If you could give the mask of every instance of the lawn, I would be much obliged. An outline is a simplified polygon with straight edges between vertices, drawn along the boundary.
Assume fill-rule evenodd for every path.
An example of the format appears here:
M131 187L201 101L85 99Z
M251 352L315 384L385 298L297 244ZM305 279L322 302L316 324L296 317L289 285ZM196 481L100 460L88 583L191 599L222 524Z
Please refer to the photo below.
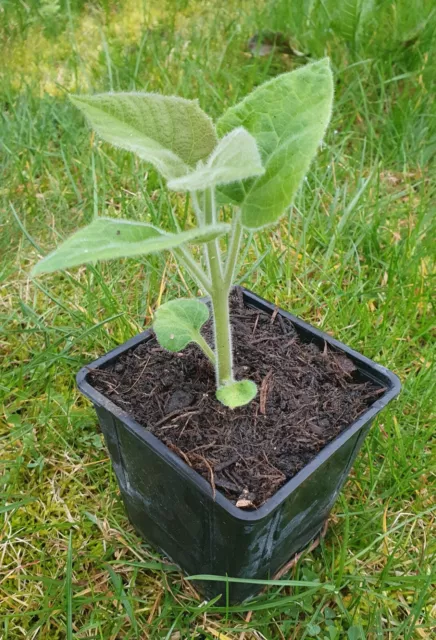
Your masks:
M172 639L244 640L432 638L436 630L436 549L434 377L434 285L436 113L436 12L432 0L294 0L259 1L179 0L0 0L0 93L2 113L0 135L0 451L1 455L0 630L1 639ZM97 141L66 95L70 92L145 90L198 98L202 107L214 118L264 80L329 54L337 84L333 119L324 144L290 211L273 230L256 234L243 257L241 281L256 292L309 321L399 374L403 384L402 393L374 425L331 517L327 534L318 548L304 555L283 579L320 582L315 588L272 585L256 600L233 608L197 599L192 582L138 538L128 522L92 406L76 392L75 374L81 366L139 332L160 303L189 289L194 296L200 292L169 254L100 264L31 280L28 273L36 260L97 213L148 221L172 231L178 218L191 218L182 198L167 191L156 173L132 155ZM284 32L292 46L264 47L262 56L248 41L256 34L261 41L265 30Z

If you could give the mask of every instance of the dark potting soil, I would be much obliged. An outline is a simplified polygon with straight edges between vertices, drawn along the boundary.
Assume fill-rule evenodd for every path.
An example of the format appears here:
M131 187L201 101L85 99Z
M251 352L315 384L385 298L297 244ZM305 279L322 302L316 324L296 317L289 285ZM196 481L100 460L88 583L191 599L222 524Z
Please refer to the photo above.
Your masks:
M218 490L238 506L250 509L257 508L300 470L329 442L348 426L377 399L383 389L373 383L362 381L352 361L345 356L328 348L320 349L314 344L301 342L291 322L276 314L270 315L245 307L240 289L234 289L231 298L231 317L236 379L249 378L257 383L259 390L257 397L249 405L232 410L221 405L215 398L215 375L212 366L197 346L192 345L176 354L165 351L153 339L122 355L114 365L90 372L90 380L95 388L132 416L211 483L213 490ZM212 328L210 320L202 332L212 345Z

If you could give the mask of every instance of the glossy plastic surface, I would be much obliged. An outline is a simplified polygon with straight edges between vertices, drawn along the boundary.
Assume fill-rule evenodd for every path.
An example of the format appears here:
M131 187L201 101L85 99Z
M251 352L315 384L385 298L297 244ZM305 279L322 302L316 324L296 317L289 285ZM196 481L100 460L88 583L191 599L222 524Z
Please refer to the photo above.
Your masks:
M292 321L301 338L323 347L326 342L352 359L363 377L379 382L386 390L374 404L355 422L324 448L312 461L256 511L248 512L237 508L219 492L213 497L210 485L142 426L90 385L86 380L90 369L104 367L115 360L124 352L151 338L149 330L142 333L81 370L77 377L78 387L94 404L109 451L129 518L136 529L147 541L164 552L189 575L202 574L263 579L271 578L287 562L317 536L338 496L373 419L401 389L399 379L393 373L281 309L280 314ZM259 592L262 587L254 584L229 583L229 598L231 603L239 602ZM210 581L193 585L209 598L226 592L226 583ZM276 307L245 289L244 298L247 304L271 314Z

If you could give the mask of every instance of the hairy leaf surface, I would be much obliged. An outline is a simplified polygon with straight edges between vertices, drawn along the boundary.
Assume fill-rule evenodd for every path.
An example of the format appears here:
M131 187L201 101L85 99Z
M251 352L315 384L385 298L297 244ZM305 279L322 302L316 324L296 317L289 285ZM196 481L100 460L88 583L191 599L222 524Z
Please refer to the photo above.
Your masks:
M222 138L205 164L200 163L195 171L179 178L168 181L169 188L179 191L197 191L223 184L231 183L254 176L258 176L264 173L261 159L255 138L242 127L238 127Z
M196 101L170 96L165 96L149 93L108 93L91 96L71 96L71 100L84 114L95 131L107 142L135 153L141 158L153 164L162 175L168 179L184 175L194 168L198 161L206 159L212 152L217 142L215 130L212 120L199 106Z
M310 164L323 137L330 119L333 96L333 80L328 59L324 59L273 79L257 88L240 103L230 108L218 121L218 132L222 135L241 125L256 138L265 170L262 176L219 189L228 199L241 206L242 222L245 227L255 229L275 222L290 204Z
M151 225L139 222L101 217L96 219L89 225L76 232L55 250L36 264L32 271L32 275L64 269L95 261L137 256L174 248L186 243L202 243L207 242L227 232L231 226L222 223L207 227L197 228L176 234L167 233Z

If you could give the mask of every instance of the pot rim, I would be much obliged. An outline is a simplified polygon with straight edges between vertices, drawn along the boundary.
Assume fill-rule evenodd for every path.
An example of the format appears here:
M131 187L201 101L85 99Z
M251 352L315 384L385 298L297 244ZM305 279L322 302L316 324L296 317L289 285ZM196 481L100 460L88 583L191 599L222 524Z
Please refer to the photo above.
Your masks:
M316 338L318 342L323 341L337 351L343 352L351 358L361 373L387 387L385 391L362 415L330 442L304 467L269 498L256 511L245 511L237 507L217 489L214 498L211 484L188 465L155 436L126 412L93 387L87 380L90 371L108 364L126 351L154 337L152 331L148 329L135 336L79 370L75 380L81 392L96 405L104 408L121 420L133 435L144 441L162 458L168 462L198 487L209 499L213 500L235 518L249 522L257 521L267 517L282 504L285 499L350 438L381 411L401 391L401 383L397 375L322 331L303 321L280 307L278 313L289 320L300 329ZM250 306L272 313L277 307L250 291L242 287L245 302Z

